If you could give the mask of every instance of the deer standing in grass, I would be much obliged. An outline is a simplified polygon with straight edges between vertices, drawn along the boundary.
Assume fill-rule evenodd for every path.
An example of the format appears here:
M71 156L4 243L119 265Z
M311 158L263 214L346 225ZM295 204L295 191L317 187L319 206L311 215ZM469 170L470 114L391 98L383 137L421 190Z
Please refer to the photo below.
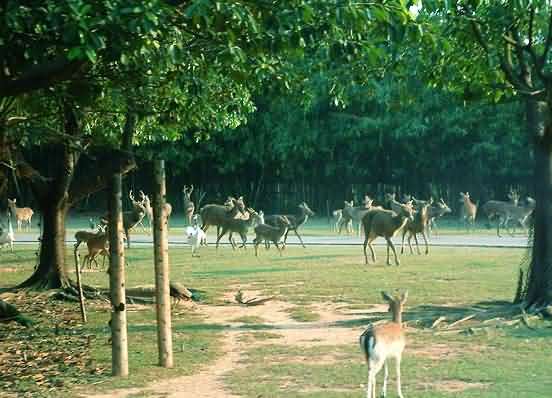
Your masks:
M402 313L409 293L406 291L399 298L385 292L382 292L383 299L389 303L389 310L392 314L392 321L381 325L373 326L368 327L360 337L360 344L368 366L367 398L376 398L376 377L383 366L384 369L384 378L382 392L381 396L385 397L387 388L388 378L388 359L394 358L396 363L396 373L397 393L400 398L403 398L401 387L401 359L406 343L405 333L402 324Z
M313 216L315 214L309 207L304 201L298 205L298 212L293 215L285 215L290 224L287 230L284 235L284 246L286 245L288 233L292 230L298 238L304 249L306 247L303 242L301 237L298 232L298 228L302 225L305 224L309 216ZM265 223L277 227L279 223L279 218L283 215L271 215L265 217Z
M338 229L342 219L343 219L343 210L341 209L337 209L332 211L332 222L331 226L332 228L332 232L338 232Z
M353 207L353 201L349 202L345 201L345 206L343 209L343 219L347 221L344 222L351 223L354 227L354 222L358 222L358 236L361 236L362 219L367 212L372 208L373 199L366 195L363 202L363 206ZM341 233L341 227L339 231Z
M286 216L279 216L274 218L274 222L277 226L270 225L266 224L260 224L256 226L254 230L256 235L255 239L253 241L255 249L255 256L258 256L258 247L264 240L267 250L270 246L265 242L273 242L275 245L281 256L284 243L280 249L279 243L281 239L289 228L291 224L289 220Z
M122 213L123 221L123 229L125 237L127 241L127 248L130 248L130 242L129 231L141 222L146 214L146 209L142 201L136 201L131 189L129 195L132 205L133 209L130 211L126 211ZM109 224L109 215L107 215L102 217L101 222L107 225Z
M24 207L20 208L16 206L16 199L11 200L7 199L10 210L16 220L17 224L17 229L19 232L22 228L23 224L26 224L27 230L31 230L31 223L34 212L30 207Z
M433 202L426 202L426 204L420 207L414 216L413 221L408 221L403 229L402 237L401 254L405 253L404 252L404 243L406 234L408 233L408 244L410 249L410 253L413 254L411 242L412 237L414 237L418 254L422 254L420 252L417 236L418 233L422 234L425 244L425 255L429 254L429 249L428 242L426 234L427 228L429 221L428 211L432 203Z
M182 192L183 192L183 203L185 218L187 225L192 225L192 219L195 209L195 205L191 198L191 194L192 194L194 187L192 184L190 187L184 185Z
M99 268L99 265L96 259L99 254L103 257L102 267L103 269L105 265L105 261L106 257L109 257L109 237L107 231L101 231L93 236L89 237L86 241L88 252L85 256L83 260L83 269L88 262L88 266L89 270L92 266L92 262L95 263L97 268ZM75 250L77 250L77 246L75 246Z
M405 225L409 220L413 221L413 211L411 206L401 204L398 213L392 211L379 208L371 210L363 217L362 221L365 233L364 247L365 263L368 265L367 246L369 246L373 262L377 261L372 243L378 236L384 237L387 242L387 265L390 265L390 247L394 254L396 266L400 265L396 250L391 240Z
M429 237L433 229L434 230L437 231L436 226L437 228L436 219L441 217L446 214L453 212L448 205L444 201L441 197L438 202L433 203L429 208L428 213L429 220L427 228L427 232Z
M213 225L217 227L217 238L220 233L220 227L222 223L224 223L227 218L237 218L240 214L243 215L245 211L245 206L243 198L241 195L238 199L231 197L228 198L224 205L212 204L208 204L200 209L200 214L202 222L201 229L206 233L209 227Z
M221 232L217 235L216 247L218 250L218 245L221 238L228 232L230 232L229 237L230 244L234 250L238 247L232 238L232 233L235 232L239 234L242 240L242 246L240 247L246 248L247 237L247 233L250 227L255 223L262 223L262 217L253 208L248 208L247 211L249 214L249 219L235 218L226 218L221 224Z
M477 205L471 201L470 197L469 192L464 193L460 192L461 199L463 203L463 219L466 224L468 232L471 226L472 231L475 227L475 221L477 213Z
M497 236L501 238L500 231L501 226L508 229L508 222L512 217L512 213L518 207L519 197L519 193L510 188L508 195L509 202L494 200L490 200L483 204L481 207L482 212L487 216L487 226L490 228L492 220L496 220Z

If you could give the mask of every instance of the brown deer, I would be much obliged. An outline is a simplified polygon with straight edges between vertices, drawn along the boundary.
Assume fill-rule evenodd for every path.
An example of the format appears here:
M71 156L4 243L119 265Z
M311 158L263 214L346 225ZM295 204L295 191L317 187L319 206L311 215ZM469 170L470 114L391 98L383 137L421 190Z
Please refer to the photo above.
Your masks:
M428 236L430 236L432 230L437 231L436 226L437 228L436 220L444 215L453 212L450 208L444 201L441 197L440 200L434 203L429 207L428 214L429 219L428 226Z
M279 216L275 217L273 221L277 226L265 224L260 224L256 226L254 230L256 235L255 239L253 241L255 249L255 256L258 256L258 246L263 242L270 242L274 243L281 256L282 254L282 249L285 246L282 242L282 248L279 245L280 240L284 235L291 224L289 220L286 216ZM268 249L269 245L266 245L267 250Z
M218 245L221 238L228 232L230 232L229 236L229 240L231 244L233 249L238 248L232 238L232 233L235 232L239 234L242 240L242 246L240 247L246 248L247 237L247 233L249 229L254 223L258 223L262 222L262 218L253 208L248 208L247 211L249 215L248 219L237 218L229 217L223 220L220 226L222 231L217 235L216 247L218 250Z
M367 250L365 249L369 246L371 253L373 262L375 262L376 258L372 243L378 236L384 237L387 242L387 265L390 265L390 248L392 249L395 259L395 263L398 267L400 263L394 246L391 240L392 237L396 235L399 230L404 227L407 222L413 220L412 207L408 205L401 205L398 213L389 210L381 209L375 209L371 210L363 217L362 221L365 233L364 247L365 263L368 264Z
M122 213L123 223L123 229L127 243L127 248L130 248L130 242L129 231L141 222L146 214L146 210L142 202L135 199L131 189L129 195L133 209L130 211L126 211ZM101 218L101 223L108 225L109 223L109 215L106 215Z
M461 199L463 203L463 218L469 232L471 226L472 231L475 227L475 221L477 213L477 205L473 203L470 199L469 192L464 193L460 192Z
M99 254L103 257L102 268L106 267L105 266L105 261L106 257L109 257L109 237L107 231L102 231L90 237L86 241L88 252L85 256L83 260L83 269L88 263L88 268L92 269L92 262L96 263L96 268L99 268L99 265L96 259ZM75 250L78 248L75 246Z
M384 368L384 379L381 397L385 397L386 393L388 378L388 358L394 358L396 365L396 371L397 393L400 398L403 398L401 387L401 362L402 356L406 343L405 332L402 323L402 313L408 297L408 292L406 291L399 297L395 297L387 292L382 292L382 296L389 305L389 310L392 314L392 321L381 325L373 326L369 326L360 337L360 345L365 357L368 367L367 398L376 398L376 377L383 366Z
M195 205L191 198L191 194L192 194L194 187L192 184L189 188L185 184L182 191L183 193L183 203L185 218L187 225L192 225L192 219L195 209Z
M237 199L229 196L224 205L212 204L208 204L200 209L200 214L202 221L201 230L202 228L205 233L211 225L217 226L217 237L220 233L220 225L228 218L235 218L239 215L243 215L245 211L245 206L243 198L242 196Z
M385 200L389 209L397 213L401 212L401 207L403 206L403 203L398 202L395 198L395 193L389 193L385 194ZM404 204L408 206L412 209L413 205L413 201L411 199L407 201Z
M24 207L20 208L16 206L16 199L11 200L7 199L10 210L16 220L17 224L17 229L19 232L22 228L23 224L26 224L27 230L31 230L31 223L34 212L30 207Z
M519 197L519 193L510 188L508 195L509 202L494 200L489 200L481 206L482 213L486 215L487 219L487 227L491 227L491 222L494 218L496 220L497 236L501 238L500 231L501 225L507 229L507 225L512 216L511 211L518 207Z
M285 215L290 224L284 236L284 247L286 243L289 231L293 230L296 235L304 248L306 247L303 242L301 237L298 232L298 228L302 225L305 224L309 216L313 216L315 214L304 201L298 205L298 212L293 215ZM271 215L265 217L266 224L278 227L279 222L281 215Z
M407 222L403 229L402 237L401 254L405 253L404 252L404 247L405 237L408 232L408 244L410 249L410 253L413 253L411 242L412 237L414 237L418 254L422 254L420 252L417 236L418 233L421 233L425 243L425 255L429 254L429 249L427 237L426 232L429 222L429 209L432 203L432 201L424 203L426 205L421 206L414 216L413 220Z
M89 231L81 230L76 232L74 236L76 241L74 247L76 251L82 242L87 242L88 240L93 238L104 233L106 229L106 226L100 224L99 226L98 224L96 231Z

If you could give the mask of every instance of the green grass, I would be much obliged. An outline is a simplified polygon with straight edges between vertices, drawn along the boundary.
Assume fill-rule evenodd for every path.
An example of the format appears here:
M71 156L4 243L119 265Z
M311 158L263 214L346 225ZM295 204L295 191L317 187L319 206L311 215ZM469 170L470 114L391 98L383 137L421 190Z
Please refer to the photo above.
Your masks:
M204 292L202 301L208 305L226 305L223 293L235 293L238 289L260 291L259 296L275 296L293 306L288 317L306 326L321 319L315 305L321 303L332 304L350 310L360 310L382 302L380 290L408 289L410 293L405 318L413 326L417 318L432 313L446 315L451 307L464 308L468 314L475 305L487 308L512 299L520 261L525 252L517 249L449 248L434 248L430 256L404 255L400 267L385 267L385 247L376 247L378 262L374 265L365 266L361 247L288 247L281 258L274 249L255 257L252 250L234 252L226 246L217 251L211 246L202 250L201 257L192 259L187 248L170 248L171 279ZM550 397L552 386L548 371L552 365L549 347L552 340L550 322L538 321L535 331L519 326L476 330L475 334L436 334L425 328L411 329L403 364L403 389L406 397L476 397L495 398ZM333 344L316 347L282 343L277 328L273 330L264 315L235 316L231 321L245 324L238 331L243 349L239 365L224 378L228 389L245 397L362 397L367 369L356 344ZM173 312L175 368L168 371L157 366L156 333L154 307L139 306L128 312L130 376L127 380L109 378L110 352L108 327L109 309L104 303L88 303L90 323L74 326L79 333L93 335L90 354L96 365L107 370L102 374L83 374L81 378L69 377L64 387L51 391L42 391L38 385L21 385L19 392L31 391L38 396L73 396L79 391L105 391L118 387L143 385L151 381L194 373L223 353L218 349L225 326L183 306ZM29 276L36 260L34 247L17 247L15 255L0 251L0 287L12 286ZM154 285L152 248L139 247L128 251L127 286ZM359 330L370 321L368 315L328 326L332 330ZM104 272L85 272L84 283L106 288L109 279ZM414 354L422 347L449 346L450 354L433 356ZM475 383L473 387L454 393L443 391L448 383ZM61 308L78 321L78 307L72 303L63 303ZM44 316L43 332L49 336L53 327ZM9 342L0 337L0 354ZM389 395L394 397L394 384L390 383ZM67 251L68 264L72 264L72 256ZM42 308L36 308L37 317Z

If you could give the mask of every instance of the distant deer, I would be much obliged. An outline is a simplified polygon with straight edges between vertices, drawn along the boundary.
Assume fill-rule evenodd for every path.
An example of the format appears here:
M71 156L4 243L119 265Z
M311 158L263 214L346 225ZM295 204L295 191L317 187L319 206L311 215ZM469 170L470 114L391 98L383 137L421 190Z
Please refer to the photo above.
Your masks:
M79 247L81 243L86 242L90 239L91 239L97 236L105 233L106 226L100 224L96 226L96 230L94 231L90 231L80 230L76 232L74 236L76 241L75 246L74 244L75 251Z
M429 248L426 233L429 222L429 216L428 212L432 202L430 201L421 206L416 213L412 221L408 221L403 229L402 237L401 254L405 253L404 252L404 247L405 237L408 232L408 244L410 249L410 253L413 253L411 242L412 237L414 237L418 254L420 254L419 243L418 244L417 234L421 233L425 243L425 255L429 254Z
M430 236L431 231L434 230L436 231L437 223L436 225L436 220L444 215L452 212L450 208L444 201L441 197L440 200L434 203L429 207L428 214L429 219L428 226L428 236Z
M150 231L153 226L153 210L151 206L151 202L149 196L145 194L141 189L139 192L141 202L144 207L145 213L145 217L143 218L149 220L148 221L148 227ZM139 223L144 231L147 231L143 223L143 219L139 222Z
M249 229L253 224L262 220L261 216L253 209L249 208L246 211L250 214L248 219L234 218L226 218L221 224L221 232L217 235L216 247L217 249L220 239L228 232L230 231L229 240L234 250L238 247L232 239L232 233L235 232L239 234L242 240L242 246L240 247L246 248L247 237L247 233Z
M240 214L244 214L245 208L243 197L237 199L229 196L224 205L212 204L208 204L200 209L200 214L202 221L201 229L206 232L211 225L217 226L217 237L220 233L220 227L222 223L224 223L227 218L236 218Z
M132 205L133 209L130 211L126 211L122 213L123 221L123 229L127 242L127 248L130 248L130 242L129 231L133 228L140 223L146 214L146 209L143 204L143 201L136 201L131 189L129 195ZM106 215L101 218L101 223L109 225L109 215Z
M19 232L22 228L23 224L26 224L27 230L31 230L31 225L32 217L34 213L32 209L28 207L24 207L20 208L16 206L16 199L12 200L8 199L8 205L12 214L15 218L17 223L17 229Z
M343 208L344 218L348 220L354 225L354 221L358 223L358 236L361 236L362 219L367 212L372 208L373 199L366 195L363 202L363 206L358 206L356 207L352 206L353 202L349 202L345 201L345 207Z
M289 220L286 216L276 216L273 221L277 226L270 225L266 224L260 224L254 228L256 236L253 241L255 249L255 256L258 256L258 247L263 241L268 242L274 243L281 256L284 243L280 249L279 243L281 239L284 235L291 224ZM266 247L269 248L268 244Z
M490 227L490 222L494 219L496 220L497 236L501 238L500 231L501 226L507 228L508 221L512 218L512 209L518 208L519 197L519 193L510 188L508 195L509 202L494 200L490 200L483 204L481 207L482 212L487 216L487 226Z
M338 232L338 229L342 219L343 219L343 210L341 209L337 209L332 211L332 221L331 226L332 232Z
M298 205L298 212L294 215L284 215L288 220L290 224L284 236L284 247L286 243L289 231L293 231L296 235L304 248L306 247L303 242L301 237L298 232L298 228L302 225L305 224L309 216L313 216L315 214L309 207L304 201ZM278 227L279 219L280 215L272 215L264 217L266 224Z
M471 225L472 231L475 227L475 221L477 213L477 205L473 203L470 199L469 192L464 193L460 192L461 199L463 203L463 215L464 221L466 224L468 232Z
M187 225L192 225L192 219L195 209L195 205L191 198L191 195L194 189L194 186L192 185L189 187L185 185L184 186L182 191L183 193L183 203L185 218Z
M373 262L375 262L376 258L372 243L378 236L384 237L387 242L387 265L390 265L390 248L392 249L395 259L395 263L398 267L400 263L394 246L391 240L406 223L413 220L412 210L411 206L401 204L398 213L389 210L381 209L370 210L364 217L362 221L365 233L364 247L365 263L368 264L367 250L365 249L369 246L371 253Z
M385 200L389 209L397 213L401 212L401 206L405 205L409 206L412 210L413 204L413 203L411 199L405 202L404 204L397 201L395 198L395 193L389 193L385 194Z
M109 257L109 237L107 231L101 231L86 240L88 251L83 260L83 269L88 263L88 268L92 268L92 262L95 263L97 268L99 268L99 265L96 259L97 255L102 255L103 259L102 266L103 269L105 266L105 261L106 257ZM75 250L78 248L75 246Z
M518 225L525 229L529 228L528 222L530 217L533 213L536 206L536 201L530 197L526 197L526 205L518 206L508 205L508 221L512 220L513 222L512 230L509 234L514 235L517 224ZM505 226L508 233L508 222L506 222Z
M373 326L368 327L360 337L360 345L365 357L368 367L367 398L376 398L376 377L383 366L384 368L384 376L383 387L381 396L385 398L388 379L388 358L394 358L396 363L396 371L397 393L400 398L403 398L401 387L401 358L406 344L405 333L402 323L402 313L409 293L406 290L399 298L385 292L382 292L383 299L389 303L389 310L392 314L392 321L381 325Z

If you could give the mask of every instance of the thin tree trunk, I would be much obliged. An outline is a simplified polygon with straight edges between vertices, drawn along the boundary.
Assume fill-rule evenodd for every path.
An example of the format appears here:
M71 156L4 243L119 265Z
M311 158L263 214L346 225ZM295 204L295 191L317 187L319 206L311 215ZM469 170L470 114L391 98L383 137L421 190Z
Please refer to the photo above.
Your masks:
M109 211L109 221L110 264L109 268L111 302L112 308L111 317L112 345L112 375L124 377L128 375L128 348L127 327L125 281L125 265L123 235L122 204L122 179L121 174L115 173L111 179L108 203Z
M169 264L167 230L167 218L163 210L165 202L166 189L165 182L165 168L163 160L154 160L154 184L155 186L153 208L154 226L154 250L155 272L156 300L158 335L159 365L168 368L173 367L172 339L171 332L171 311L169 277Z
M552 120L550 120L551 113L546 103L527 100L527 117L528 127L535 140L534 150L535 154L535 160L534 181L536 197L536 207L534 211L534 237L531 262L527 277L527 288L524 300L527 306L540 306L552 303L552 208L551 204L552 190Z

